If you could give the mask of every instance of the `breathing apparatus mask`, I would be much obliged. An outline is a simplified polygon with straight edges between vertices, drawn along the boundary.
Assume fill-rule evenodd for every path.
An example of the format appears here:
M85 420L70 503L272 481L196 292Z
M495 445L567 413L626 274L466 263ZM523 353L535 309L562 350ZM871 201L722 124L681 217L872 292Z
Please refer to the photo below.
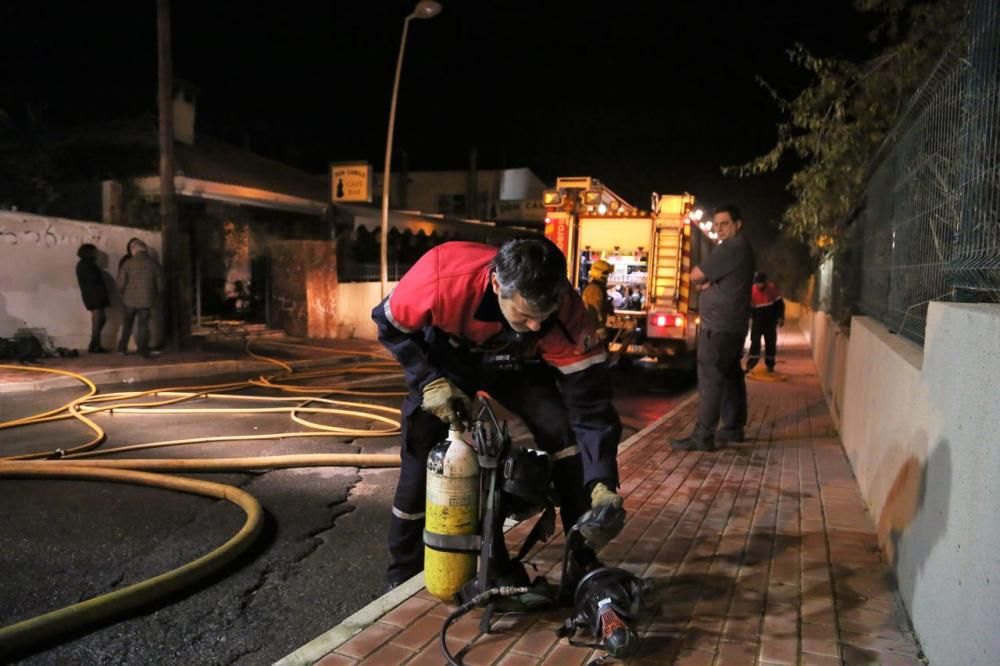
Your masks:
M599 648L606 652L606 657L591 663L601 663L608 657L625 659L636 656L641 642L633 625L638 620L653 589L651 581L639 577L623 569L611 567L598 567L580 578L573 592L574 615L566 619L556 633L561 637L567 637L571 645ZM560 597L568 579L571 559L582 543L595 550L607 544L622 528L625 510L611 505L604 505L584 513L567 534ZM595 643L583 643L573 640L578 630L586 630L595 638Z
M569 637L571 644L580 645L571 638L579 628L587 629L597 642L586 646L602 648L610 657L626 659L636 655L640 646L640 639L632 624L638 620L643 610L644 598L652 589L651 583L619 568L602 567L587 574L578 584L574 596L575 615L565 621L563 626L557 633L561 636Z

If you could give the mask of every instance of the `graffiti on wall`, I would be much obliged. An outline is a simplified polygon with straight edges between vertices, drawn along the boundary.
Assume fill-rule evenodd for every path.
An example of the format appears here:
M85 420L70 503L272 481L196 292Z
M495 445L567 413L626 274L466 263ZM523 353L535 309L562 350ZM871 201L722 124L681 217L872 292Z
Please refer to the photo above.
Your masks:
M43 328L55 345L73 348L85 348L90 328L90 315L83 306L74 268L78 260L76 254L80 244L91 243L103 253L98 265L108 273L108 279L113 283L119 259L125 254L126 243L133 237L142 239L155 254L160 246L160 233L146 230L9 211L0 211L0 337L11 337L19 327ZM112 307L109 312L109 326L105 326L107 337L112 337L120 319L115 297L112 293Z
M123 228L94 223L88 223L31 215L0 213L0 247L65 248L72 248L74 252L82 243L90 243L102 248L108 245L118 245ZM127 231L141 237L148 243L159 235L131 229Z
M0 230L0 245L12 246L23 245L31 245L47 247L68 246L77 247L83 243L90 243L98 245L102 239L100 231L87 229L71 232L58 228L52 221L31 219L21 219L22 228L16 230L5 224Z

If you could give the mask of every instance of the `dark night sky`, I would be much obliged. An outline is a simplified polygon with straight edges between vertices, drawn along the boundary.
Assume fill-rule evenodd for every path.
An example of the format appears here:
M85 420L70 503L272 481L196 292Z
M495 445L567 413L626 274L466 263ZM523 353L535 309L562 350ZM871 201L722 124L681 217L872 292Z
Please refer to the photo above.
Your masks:
M465 168L470 145L478 145L481 168L528 166L549 182L559 175L593 175L641 206L653 191L690 191L709 200L732 198L765 216L783 181L777 177L733 182L720 176L718 165L746 160L768 149L774 138L777 109L753 79L757 73L788 94L805 81L784 53L797 40L822 55L861 56L871 19L855 13L849 0L645 1L443 0L444 11L432 21L412 21L401 85L395 146L407 150L410 169ZM381 168L393 74L403 20L416 0L293 1L173 0L175 75L199 86L198 129L239 144L247 137L254 151L320 173L329 161L368 160ZM38 0L31 2L4 2L0 12L0 108L15 115L33 107L49 125L62 126L131 116L154 109L156 88L155 1L73 3Z

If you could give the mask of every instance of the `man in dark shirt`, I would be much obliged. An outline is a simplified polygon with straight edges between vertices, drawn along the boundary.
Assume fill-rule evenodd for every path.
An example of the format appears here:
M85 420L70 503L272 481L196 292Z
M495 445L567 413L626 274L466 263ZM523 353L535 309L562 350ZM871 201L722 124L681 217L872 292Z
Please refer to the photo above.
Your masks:
M697 350L699 405L697 426L689 437L672 442L673 449L711 451L726 442L743 442L747 416L746 387L741 362L751 308L750 297L755 266L754 251L742 232L742 218L737 206L727 205L716 210L712 223L720 242L708 258L692 270L691 280L701 291L699 306L701 321Z

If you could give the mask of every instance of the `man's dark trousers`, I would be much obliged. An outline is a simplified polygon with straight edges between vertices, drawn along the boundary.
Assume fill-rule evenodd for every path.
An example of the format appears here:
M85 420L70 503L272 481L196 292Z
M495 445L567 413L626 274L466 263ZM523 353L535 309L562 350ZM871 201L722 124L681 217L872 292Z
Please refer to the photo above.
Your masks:
M773 317L765 317L753 316L750 334L751 338L748 358L747 371L758 365L760 357L760 338L764 337L765 355L765 362L767 367L773 371L776 361L777 320Z
M402 441L400 478L397 485L389 534L390 563L387 575L391 583L403 582L423 569L423 538L425 503L426 463L431 448L447 437L447 426L437 418L412 404L409 397L403 406ZM502 405L523 419L534 438L536 448L555 454L576 443L563 402L550 367L537 366L517 372L487 372L477 383ZM552 480L560 500L560 514L565 532L590 505L583 483L583 466L581 456L577 454L558 458L553 465ZM463 386L473 396L473 387Z
M745 334L702 329L699 334L697 355L699 400L698 421L691 438L702 444L714 443L716 439L723 440L741 440L747 420L747 403L745 379L741 364Z
M94 351L101 348L101 334L107 318L104 307L91 310L92 324L91 335L89 347L89 351Z
M135 322L135 335L138 352L142 355L147 355L149 351L150 325L151 308L132 308L124 305L123 327L118 349L122 353L126 353Z

